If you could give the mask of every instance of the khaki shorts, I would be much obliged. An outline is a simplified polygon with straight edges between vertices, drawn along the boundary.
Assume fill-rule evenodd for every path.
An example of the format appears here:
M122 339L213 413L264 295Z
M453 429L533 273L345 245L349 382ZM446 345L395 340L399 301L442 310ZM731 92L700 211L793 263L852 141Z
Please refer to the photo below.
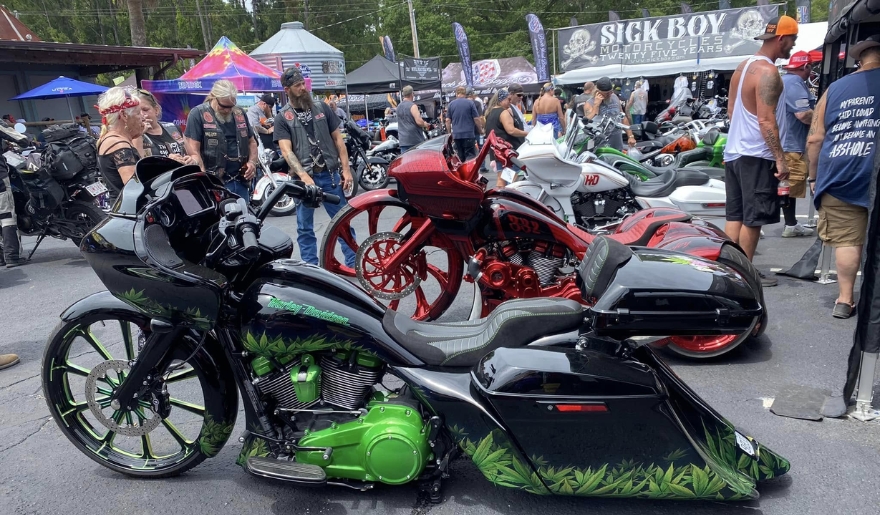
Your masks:
M801 153L784 153L786 163L789 169L790 192L789 197L794 198L805 198L806 194L806 189L807 169L806 162Z
M854 247L863 245L866 238L868 212L866 208L846 203L828 194L823 194L819 210L818 233L821 240L832 247Z
M9 179L5 177L0 184L0 213L0 226L4 227L17 225L17 221L15 213L15 205L12 190Z

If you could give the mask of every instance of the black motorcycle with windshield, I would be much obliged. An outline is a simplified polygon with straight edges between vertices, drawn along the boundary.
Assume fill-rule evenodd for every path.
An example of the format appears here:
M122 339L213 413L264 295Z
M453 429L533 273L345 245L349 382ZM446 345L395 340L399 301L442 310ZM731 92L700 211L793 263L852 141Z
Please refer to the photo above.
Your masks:
M61 431L86 455L112 470L136 477L174 476L217 454L232 434L241 393L246 420L238 462L250 474L300 485L340 485L365 491L377 484L399 485L414 482L435 501L441 500L441 483L458 453L466 453L491 483L539 494L725 500L757 498L756 483L788 472L789 462L736 429L695 394L648 348L628 338L640 335L745 331L763 307L741 276L724 265L657 249L626 247L609 239L596 239L581 266L581 290L594 301L589 309L567 299L517 299L502 304L487 318L471 322L422 323L383 307L355 285L320 268L291 260L293 241L279 230L261 223L277 200L287 194L311 205L339 200L299 181L282 183L256 212L225 190L217 178L160 158L146 158L137 165L137 180L127 183L115 211L86 237L80 249L107 289L69 306L49 338L43 362L42 381L48 406ZM399 388L385 387L385 375L397 376Z
M0 126L0 138L14 144L4 154L9 170L9 177L12 188L18 229L22 235L37 236L37 242L26 259L30 259L42 241L48 236L70 240L78 246L87 233L107 216L96 201L108 191L100 180L94 140L80 131L79 125L70 124L59 126L52 126L43 131L47 145L39 154L34 147L28 147L28 137L8 127Z

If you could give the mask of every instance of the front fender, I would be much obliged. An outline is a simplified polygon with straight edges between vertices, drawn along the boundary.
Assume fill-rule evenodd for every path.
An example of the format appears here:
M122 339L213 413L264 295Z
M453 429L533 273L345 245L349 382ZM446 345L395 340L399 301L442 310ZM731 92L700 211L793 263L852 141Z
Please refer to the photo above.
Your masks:
M110 292L105 290L90 295L75 302L64 310L60 317L64 323L74 322L86 316L96 314L107 314L111 315L123 313L128 314L134 314L149 322L150 317L142 312L114 296Z
M402 201L399 197L397 189L377 189L359 195L349 200L347 203L356 209L361 209L372 204L398 204L409 209L413 209L409 205Z

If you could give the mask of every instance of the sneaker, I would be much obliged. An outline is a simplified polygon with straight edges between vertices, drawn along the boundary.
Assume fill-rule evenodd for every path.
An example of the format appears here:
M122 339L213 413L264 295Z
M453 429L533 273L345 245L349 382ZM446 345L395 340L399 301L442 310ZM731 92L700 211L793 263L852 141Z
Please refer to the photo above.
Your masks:
M759 239L764 239L765 235L763 229L760 230L760 235Z
M777 286L778 282L777 278L770 278L766 276L762 271L758 271L762 287L772 287Z
M781 236L784 238L810 236L814 235L814 230L804 227L798 223L793 226L785 226Z
M2 354L0 357L0 370L13 366L19 363L19 357L14 354Z
M845 303L836 302L832 312L832 316L836 318L842 319L846 319L851 317L855 312L855 306Z

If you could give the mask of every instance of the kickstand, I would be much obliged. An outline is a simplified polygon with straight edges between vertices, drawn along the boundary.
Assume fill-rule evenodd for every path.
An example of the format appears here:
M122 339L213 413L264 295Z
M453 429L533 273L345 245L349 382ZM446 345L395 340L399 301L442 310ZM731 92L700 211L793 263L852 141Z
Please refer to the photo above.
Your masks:
M41 243L45 238L47 235L47 229L44 229L39 235L36 243L32 250L30 252L26 260L26 261L30 261L32 256L34 254Z

